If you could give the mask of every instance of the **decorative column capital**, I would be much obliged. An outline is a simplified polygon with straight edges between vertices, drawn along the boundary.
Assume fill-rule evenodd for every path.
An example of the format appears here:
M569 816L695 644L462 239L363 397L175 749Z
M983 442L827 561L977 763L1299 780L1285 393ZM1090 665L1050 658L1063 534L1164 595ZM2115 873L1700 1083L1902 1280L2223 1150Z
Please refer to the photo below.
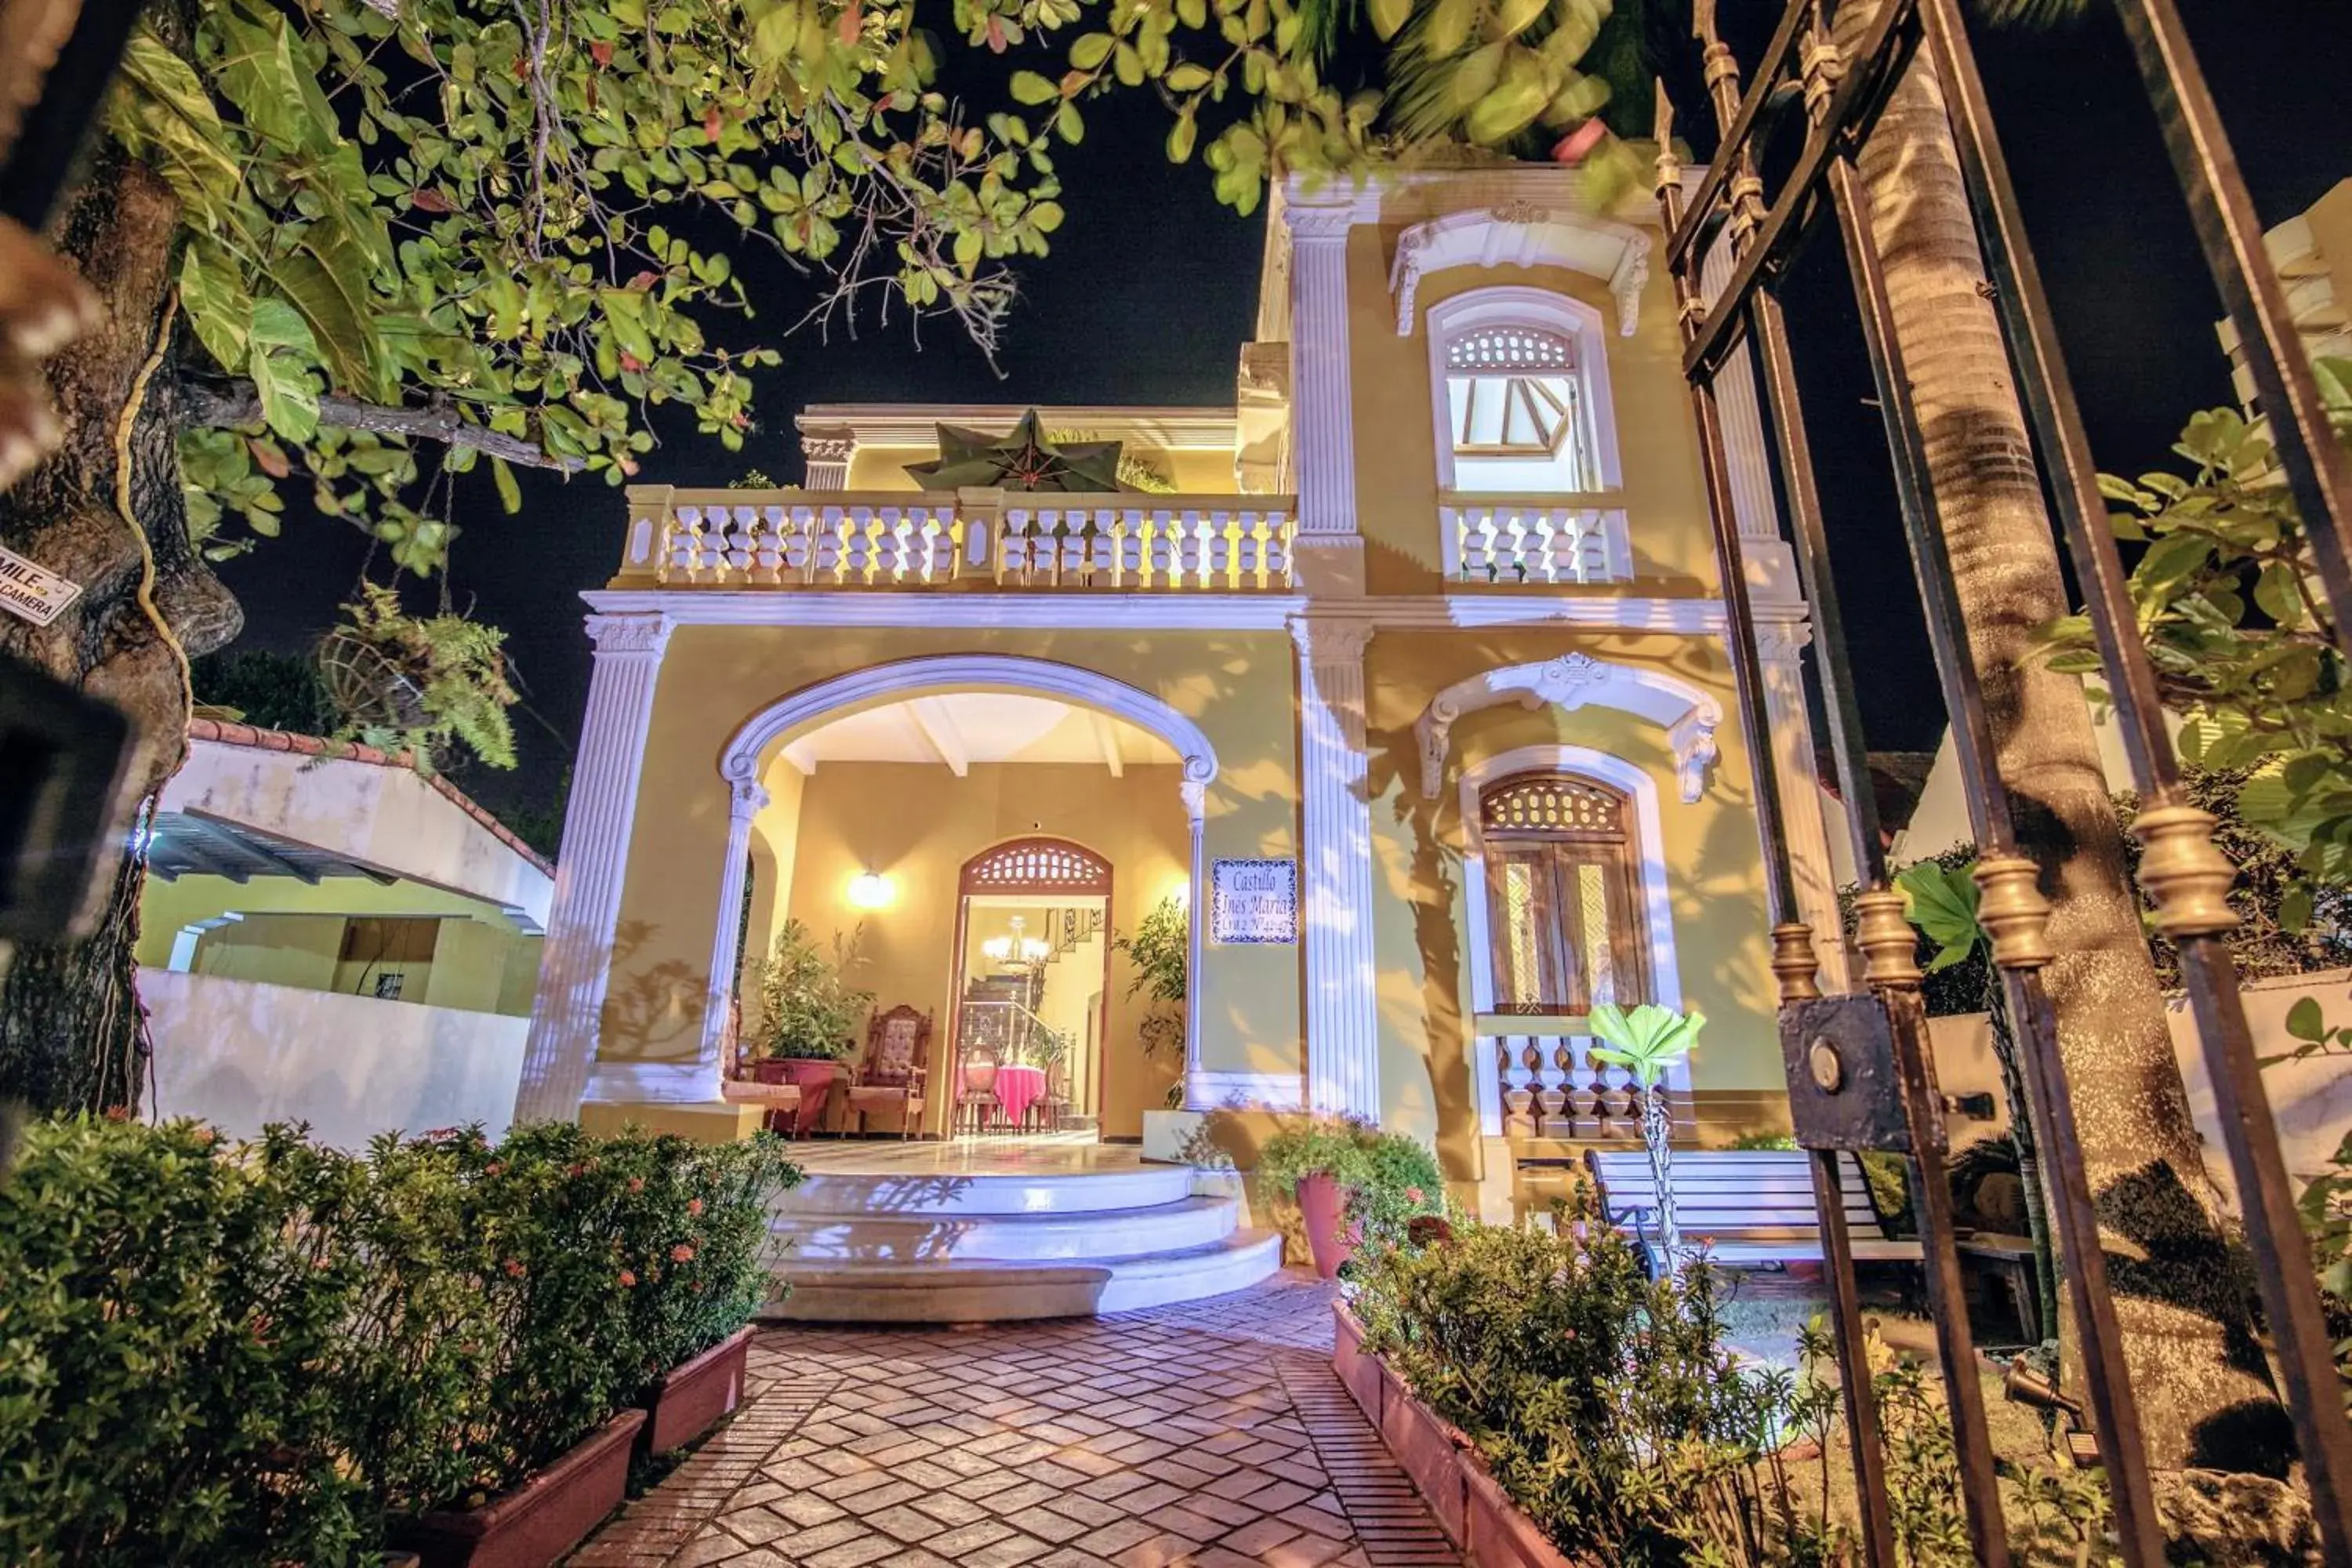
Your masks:
M649 655L657 659L663 653L675 625L667 615L656 613L618 615L593 614L585 617L586 627L599 658L608 655Z
M1350 191L1338 200L1303 198L1295 195L1288 195L1281 207L1284 221L1295 243L1344 242L1349 230L1364 216L1359 196Z
M768 792L759 783L750 780L732 780L730 784L730 822L748 822L767 806L771 798Z
M1369 619L1307 615L1289 617L1288 626L1300 655L1313 667L1339 664L1360 664L1376 628Z
M1758 621L1753 627L1758 656L1766 662L1792 663L1799 659L1801 652L1812 640L1812 631L1809 621L1799 619L1785 621Z

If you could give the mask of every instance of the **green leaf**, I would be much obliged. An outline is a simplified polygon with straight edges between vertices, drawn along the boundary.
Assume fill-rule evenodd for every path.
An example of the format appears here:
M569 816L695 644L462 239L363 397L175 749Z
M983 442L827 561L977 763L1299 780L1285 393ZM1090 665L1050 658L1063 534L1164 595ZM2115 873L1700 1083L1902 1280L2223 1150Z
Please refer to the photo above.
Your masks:
M253 318L253 303L233 267L205 241L189 245L182 262L179 281L182 305L198 339L218 365L233 371L243 364Z
M2322 1043L2327 1038L2328 1031L2324 1022L2321 1006L2316 998L2308 995L2298 998L2291 1007L2284 1021L2285 1031L2294 1038L2315 1044Z
M291 442L307 442L316 435L319 426L319 405L305 369L290 353L272 351L257 328L248 346L247 369L262 402L265 421L272 431Z
M1166 86L1173 92L1181 93L1196 91L1208 86L1213 76L1208 68L1196 63L1188 61L1177 64L1170 68L1165 78Z
M1895 877L1895 887L1905 897L1906 919L1946 952L1958 948L1962 958L1976 945L1981 936L1977 916L1980 892L1968 868L1947 868L1936 861L1921 861L1903 868ZM1944 952L1938 952L1937 968L1946 967Z
M1084 121L1074 102L1064 101L1054 119L1055 131L1066 143L1075 144L1081 142L1084 136Z
M1428 25L1427 42L1430 54L1442 58L1458 51L1467 40L1476 7L1476 0L1438 0Z
M1057 100L1060 96L1059 89L1054 82L1034 71L1016 70L1010 79L1009 89L1015 101L1026 105L1039 105Z
M510 515L520 513L522 504L522 499L517 479L509 465L502 458L492 457L491 464L496 488L505 511Z
M1166 142L1166 156L1171 163L1181 163L1188 160L1194 147L1197 129L1193 115L1189 111L1180 114L1171 130Z

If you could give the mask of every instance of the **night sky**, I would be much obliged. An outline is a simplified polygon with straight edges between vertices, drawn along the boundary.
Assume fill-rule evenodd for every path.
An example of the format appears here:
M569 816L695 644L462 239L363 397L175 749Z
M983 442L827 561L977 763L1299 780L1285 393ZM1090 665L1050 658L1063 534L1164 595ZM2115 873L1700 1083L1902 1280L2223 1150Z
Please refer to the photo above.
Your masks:
M729 484L754 467L784 484L802 478L792 416L810 402L1231 405L1236 352L1252 329L1264 216L1240 219L1213 201L1205 169L1164 163L1165 112L1143 93L1122 93L1087 105L1086 142L1057 152L1067 218L1048 258L1029 262L994 373L950 322L933 323L917 348L902 324L827 342L810 333L784 342L784 365L760 377L756 430L738 455L677 427L644 464L643 483ZM2227 373L2210 325L2221 312L2119 30L2102 6L2092 20L2052 33L1977 32L1977 47L2100 464L2134 473L2160 463L2189 412L2231 400ZM1834 234L1824 228L1787 288L1786 298L1870 741L1875 749L1931 749L1944 723L1897 521L1880 426ZM504 516L484 474L458 490L453 593L479 617L505 628L530 711L516 714L523 765L511 774L461 765L457 778L492 808L550 803L572 750L591 664L577 593L604 584L618 562L623 501L601 483L526 474L524 512ZM2185 0L2192 29L2265 224L2297 214L2352 170L2352 10L2341 0ZM222 574L247 607L245 646L300 650L330 625L366 557L366 542L346 526L296 515L284 536L228 564ZM737 262L763 307L752 331L781 332L807 292L788 268L747 247ZM1711 137L1690 50L1666 64L1679 122L1705 155ZM1749 61L1780 10L1762 0L1722 0L1727 33Z

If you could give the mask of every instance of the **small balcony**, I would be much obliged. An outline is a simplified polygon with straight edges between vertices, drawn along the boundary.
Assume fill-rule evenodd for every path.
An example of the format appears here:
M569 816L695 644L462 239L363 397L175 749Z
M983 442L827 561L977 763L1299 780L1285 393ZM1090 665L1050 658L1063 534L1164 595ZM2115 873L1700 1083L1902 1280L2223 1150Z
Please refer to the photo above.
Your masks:
M630 522L617 587L1055 590L1246 593L1289 590L1294 499L1284 495L1044 494L970 489L949 492L634 489L629 489Z
M1627 581L1633 575L1627 518L1615 492L1549 497L1485 497L1448 491L1439 508L1448 580L1473 584L1519 585L1583 584Z

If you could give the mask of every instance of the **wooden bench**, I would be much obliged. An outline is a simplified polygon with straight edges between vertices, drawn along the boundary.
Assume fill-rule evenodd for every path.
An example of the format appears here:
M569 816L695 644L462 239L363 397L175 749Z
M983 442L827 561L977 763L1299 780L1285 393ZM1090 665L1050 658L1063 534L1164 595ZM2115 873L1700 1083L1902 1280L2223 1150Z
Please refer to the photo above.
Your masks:
M1724 1151L1675 1150L1671 1168L1678 1226L1686 1247L1705 1244L1713 1261L1735 1268L1773 1268L1823 1259L1811 1155L1803 1151ZM1586 1156L1604 1216L1655 1252L1656 1187L1646 1152L1594 1150ZM1855 1262L1920 1262L1924 1254L1916 1239L1886 1239L1871 1203L1864 1173L1854 1153L1840 1152L1840 1195Z

